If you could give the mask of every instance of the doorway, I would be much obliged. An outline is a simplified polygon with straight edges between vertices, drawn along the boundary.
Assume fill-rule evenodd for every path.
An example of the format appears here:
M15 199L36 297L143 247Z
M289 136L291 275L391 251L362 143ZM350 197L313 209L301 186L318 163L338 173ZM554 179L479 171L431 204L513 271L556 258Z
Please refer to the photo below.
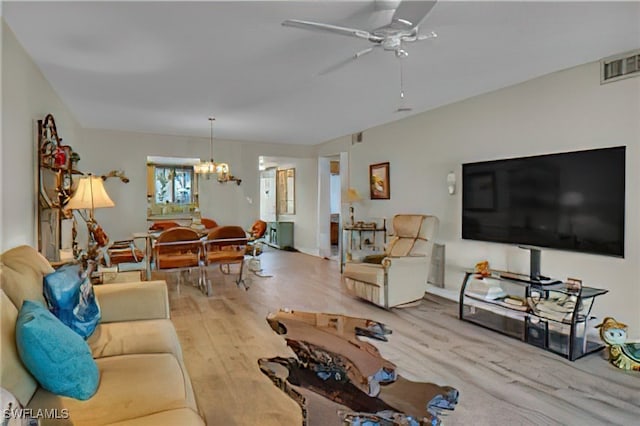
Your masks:
M320 256L334 260L338 260L340 251L342 220L342 194L347 181L343 178L346 174L345 166L346 162L339 153L335 155L318 157L318 225L318 238L319 252Z
M260 219L266 222L272 222L276 221L276 168L272 167L261 171L260 174Z
M339 156L334 159L330 159L330 180L329 184L330 200L330 236L331 254L330 258L337 259L339 252L339 237L341 201L341 189L340 166Z

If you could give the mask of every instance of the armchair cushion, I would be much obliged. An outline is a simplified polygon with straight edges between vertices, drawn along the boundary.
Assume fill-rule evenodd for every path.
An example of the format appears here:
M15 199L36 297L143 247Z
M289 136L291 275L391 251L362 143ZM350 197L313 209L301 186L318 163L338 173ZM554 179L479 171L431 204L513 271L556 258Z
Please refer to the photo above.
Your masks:
M415 242L415 238L403 238L395 237L390 241L389 255L397 257L408 256L411 252L414 246Z
M376 264L382 264L383 259L387 256L384 254L377 254L373 255L369 255L365 256L362 260L363 263Z
M40 384L44 388L54 393L82 400L88 399L96 392L100 379L99 371L87 344L81 337L66 326L42 305L36 302L26 300L23 304L19 314L16 326L16 343L20 357L27 368Z
M418 238L420 235L425 217L424 215L407 214L399 214L394 216L393 221L393 229L396 236L400 238Z

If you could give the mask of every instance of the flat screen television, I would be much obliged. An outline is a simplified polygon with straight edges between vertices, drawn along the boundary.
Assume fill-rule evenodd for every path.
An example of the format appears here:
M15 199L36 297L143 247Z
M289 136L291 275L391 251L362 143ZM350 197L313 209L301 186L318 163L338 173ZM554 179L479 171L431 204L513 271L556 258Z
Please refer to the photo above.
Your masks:
M625 146L609 148L463 164L463 194L462 237L466 239L542 247L613 256L624 258L625 185Z

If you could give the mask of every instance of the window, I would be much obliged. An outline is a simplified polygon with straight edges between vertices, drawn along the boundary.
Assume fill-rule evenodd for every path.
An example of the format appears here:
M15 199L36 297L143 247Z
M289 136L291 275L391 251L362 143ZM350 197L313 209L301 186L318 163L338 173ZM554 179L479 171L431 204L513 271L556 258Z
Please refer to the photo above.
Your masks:
M601 60L601 84L635 76L640 76L640 50L637 50L625 53L607 58Z
M192 184L194 171L192 167L172 166L156 166L154 179L155 183L155 204L167 203L172 204L191 204L193 199Z
M193 164L197 163L199 159L164 157L147 157L147 217L151 220L166 218L190 218L199 206L198 197L198 180L193 169Z

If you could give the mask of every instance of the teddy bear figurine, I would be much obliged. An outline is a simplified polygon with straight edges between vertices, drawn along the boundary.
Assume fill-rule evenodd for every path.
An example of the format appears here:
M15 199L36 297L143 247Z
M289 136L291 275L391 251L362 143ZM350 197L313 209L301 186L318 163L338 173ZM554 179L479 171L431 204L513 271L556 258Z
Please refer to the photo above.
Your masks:
M627 343L627 325L616 321L613 317L606 317L601 324L595 327L600 328L600 336L607 346L609 354L609 360L612 364L621 369L628 370L640 371L640 343Z

